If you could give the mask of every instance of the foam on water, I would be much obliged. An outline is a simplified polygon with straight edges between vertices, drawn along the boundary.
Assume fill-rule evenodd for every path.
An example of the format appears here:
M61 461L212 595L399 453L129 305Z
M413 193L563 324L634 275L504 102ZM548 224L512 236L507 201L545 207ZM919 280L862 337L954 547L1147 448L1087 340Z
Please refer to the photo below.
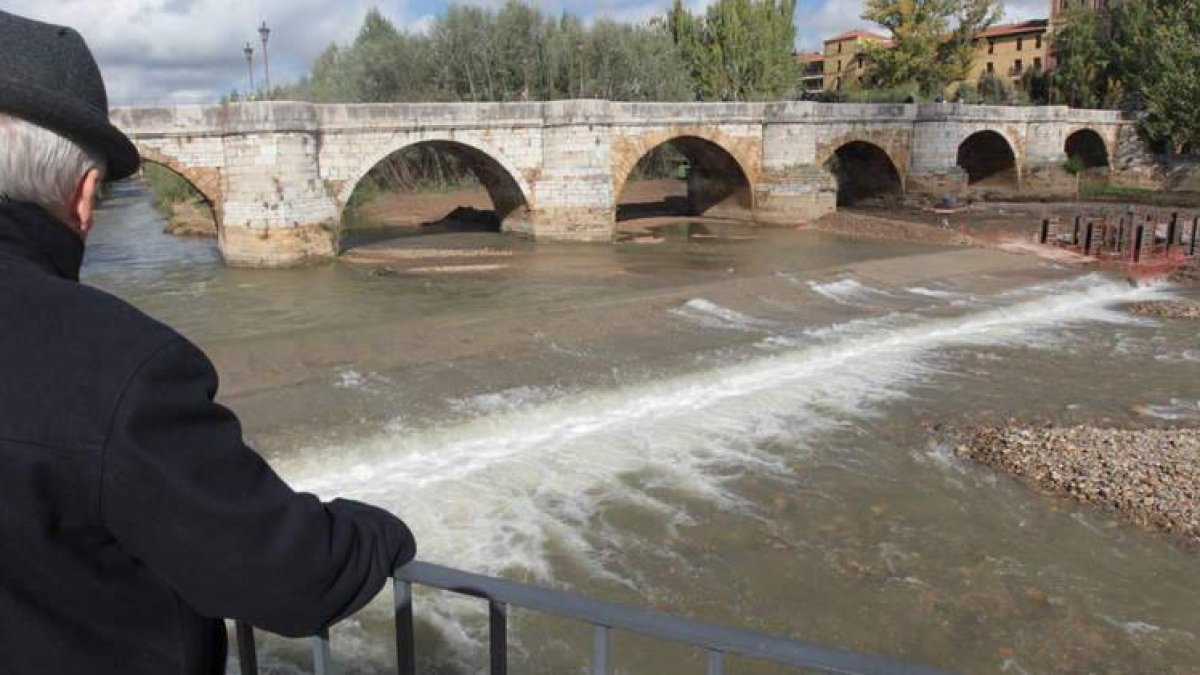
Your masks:
M694 321L705 327L741 330L754 330L770 326L772 322L757 318L723 307L703 298L695 298L688 301L681 306L672 310L671 313Z
M635 584L634 573L600 555L600 550L630 544L630 533L605 526L601 515L608 505L619 504L646 511L659 523L688 523L687 509L660 496L663 490L690 495L726 509L750 511L727 487L728 481L744 472L786 473L785 460L762 449L783 446L802 452L823 433L871 413L881 402L905 395L907 388L931 376L930 357L943 349L967 345L1042 344L1029 336L1081 322L1123 320L1110 305L1161 296L1161 287L1133 287L1121 282L1095 280L1081 288L1075 281L1045 289L1045 296L950 318L937 318L865 332L852 330L835 339L754 358L737 364L606 391L586 391L515 407L499 406L461 424L414 431L398 428L358 442L309 448L283 460L278 469L298 487L326 498L351 497L383 505L405 518L418 536L421 558L487 574L515 572L545 581L553 577L547 554L551 550L594 575ZM452 625L450 604L434 607L447 629ZM672 527L664 525L661 540L670 540Z
M833 282L824 282L808 281L807 284L812 291L836 303L846 305L856 305L868 303L873 299L889 296L889 293L868 286L851 277L847 277Z

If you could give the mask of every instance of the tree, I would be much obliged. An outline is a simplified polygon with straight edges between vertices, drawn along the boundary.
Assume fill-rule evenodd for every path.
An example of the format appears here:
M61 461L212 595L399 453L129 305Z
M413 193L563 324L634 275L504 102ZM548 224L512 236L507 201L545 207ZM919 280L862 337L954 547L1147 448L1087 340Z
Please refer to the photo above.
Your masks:
M1112 17L1112 46L1115 78L1125 98L1125 106L1142 111L1140 126L1144 135L1153 142L1165 145L1175 152L1196 151L1200 146L1200 44L1196 37L1200 32L1200 0L1149 0L1145 2L1122 3L1114 7Z
M1066 14L1063 27L1054 38L1053 47L1057 64L1053 78L1054 97L1058 102L1077 108L1096 108L1104 98L1105 85L1109 76L1110 62L1109 57L1110 51L1106 47L1101 25L1094 12L1086 10L1076 10Z
M681 0L677 0L667 16L668 29L691 74L697 95L708 100L749 100L784 97L792 93L798 79L798 67L793 57L795 37L795 16L796 0L720 0L710 5L703 17L694 16Z
M871 85L883 88L896 88L915 83L926 96L942 96L949 84L966 79L971 69L974 56L974 42L978 34L996 22L1002 15L1001 0L868 0L862 17L891 31L892 45L868 44L865 49Z

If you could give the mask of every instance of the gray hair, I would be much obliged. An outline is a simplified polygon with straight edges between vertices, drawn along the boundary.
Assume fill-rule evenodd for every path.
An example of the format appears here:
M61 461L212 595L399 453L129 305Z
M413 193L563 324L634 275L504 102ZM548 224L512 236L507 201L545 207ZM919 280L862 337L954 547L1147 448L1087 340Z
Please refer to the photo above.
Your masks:
M5 197L13 201L34 203L57 215L63 215L82 178L92 169L104 170L105 164L103 157L54 132L19 118L0 113L0 199Z

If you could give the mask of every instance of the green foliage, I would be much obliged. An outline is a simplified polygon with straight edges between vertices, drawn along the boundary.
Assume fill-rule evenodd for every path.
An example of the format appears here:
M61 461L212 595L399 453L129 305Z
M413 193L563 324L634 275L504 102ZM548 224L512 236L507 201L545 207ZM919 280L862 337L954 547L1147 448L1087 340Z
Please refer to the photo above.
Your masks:
M1097 108L1105 99L1105 86L1109 79L1111 64L1102 25L1094 12L1086 10L1075 10L1065 15L1063 28L1059 31L1054 40L1057 65L1053 80L1053 88L1056 101L1077 108Z
M142 162L142 177L152 190L154 202L157 209L166 215L170 215L172 207L176 204L188 202L199 203L206 201L203 195L188 181L178 174L167 168L151 162Z
M1126 105L1143 111L1140 122L1144 135L1153 142L1160 143L1177 152L1196 151L1200 146L1200 39L1200 0L1147 0L1119 4L1113 8L1112 47L1115 76Z
M1083 158L1077 155L1069 157L1063 165L1063 169L1067 172L1073 175L1077 175L1083 172L1087 169L1087 165Z
M974 56L974 40L976 35L999 20L1002 15L1001 0L868 0L862 17L890 30L893 42L891 46L870 44L865 47L871 87L886 88L914 85L925 95L931 97L942 95L950 84L965 79L970 71Z
M534 6L511 0L497 11L474 6L453 5L423 33L400 31L376 10L370 11L356 39L347 46L330 45L316 60L308 77L283 93L285 97L319 102L488 101L546 100L576 97L591 97L618 100L686 100L693 94L687 68L663 21L639 26L598 19L589 28L574 16L549 17Z
M706 100L756 100L785 97L794 93L800 69L794 58L796 0L719 0L709 6L703 16L694 15L681 0L676 0L667 17L667 26L677 48L688 66L697 96Z
M978 99L980 103L992 105L1008 105L1014 101L1015 93L1013 86L1006 79L991 73L984 72L980 77L977 84Z
M831 99L836 102L849 103L913 103L929 100L922 95L917 85L910 83L909 84L890 88L853 88L838 92Z

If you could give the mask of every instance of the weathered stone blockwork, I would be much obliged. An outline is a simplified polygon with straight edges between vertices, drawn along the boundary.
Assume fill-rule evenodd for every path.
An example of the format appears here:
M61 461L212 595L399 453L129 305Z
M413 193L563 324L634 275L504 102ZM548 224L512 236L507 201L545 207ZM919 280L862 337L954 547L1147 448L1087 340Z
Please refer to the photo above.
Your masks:
M168 166L195 184L212 204L218 217L221 250L231 265L292 266L335 256L344 209L360 180L387 156L416 144L430 144L468 159L491 194L506 231L544 240L611 241L615 234L616 206L628 177L641 158L662 143L673 141L690 159L689 202L696 210L750 216L763 223L794 223L819 217L836 208L838 186L826 164L838 149L852 142L873 144L888 155L907 194L939 198L986 189L968 185L968 175L960 166L959 148L975 133L996 132L1014 157L1011 189L1055 195L1073 190L1071 177L1062 170L1065 138L1081 128L1096 131L1123 174L1136 175L1139 152L1126 123L1117 113L1060 108L1017 108L932 104L844 105L807 103L620 103L582 100L539 103L318 105L283 101L113 110L113 121L132 137L148 160Z

